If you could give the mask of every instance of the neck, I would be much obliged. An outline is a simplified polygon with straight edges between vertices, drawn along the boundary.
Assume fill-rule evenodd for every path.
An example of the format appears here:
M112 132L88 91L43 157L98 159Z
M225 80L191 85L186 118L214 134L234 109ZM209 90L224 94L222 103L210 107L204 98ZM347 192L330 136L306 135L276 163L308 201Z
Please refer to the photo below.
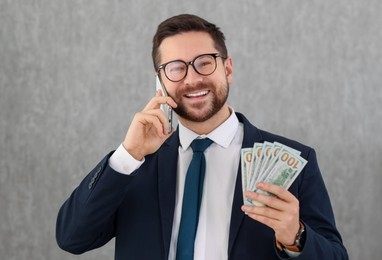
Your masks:
M204 135L208 134L218 127L219 126L225 121L228 119L231 114L231 110L229 108L227 104L223 106L221 110L209 119L203 122L198 122L192 121L179 117L178 120L186 127L199 135Z

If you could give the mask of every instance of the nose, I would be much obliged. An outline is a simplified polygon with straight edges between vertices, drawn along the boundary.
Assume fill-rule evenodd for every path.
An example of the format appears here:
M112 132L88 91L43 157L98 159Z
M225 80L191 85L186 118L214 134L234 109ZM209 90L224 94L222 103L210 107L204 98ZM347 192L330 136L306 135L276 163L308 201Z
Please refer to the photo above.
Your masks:
M184 83L188 85L190 85L194 84L203 80L203 76L196 72L194 68L191 64L188 64L187 71L188 69L186 77L184 79Z

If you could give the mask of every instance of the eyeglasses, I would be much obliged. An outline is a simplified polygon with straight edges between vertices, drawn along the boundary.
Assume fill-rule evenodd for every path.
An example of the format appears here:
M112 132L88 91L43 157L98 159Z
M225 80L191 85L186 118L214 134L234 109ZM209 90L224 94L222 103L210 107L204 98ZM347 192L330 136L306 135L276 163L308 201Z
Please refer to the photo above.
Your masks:
M193 61L187 62L180 60L176 60L165 63L159 66L157 70L158 74L162 68L166 76L170 81L174 82L178 82L184 79L187 75L188 70L188 66L191 65L197 73L201 75L206 76L210 75L216 70L217 66L216 58L220 57L224 59L227 58L217 53L211 54L203 54L196 57Z

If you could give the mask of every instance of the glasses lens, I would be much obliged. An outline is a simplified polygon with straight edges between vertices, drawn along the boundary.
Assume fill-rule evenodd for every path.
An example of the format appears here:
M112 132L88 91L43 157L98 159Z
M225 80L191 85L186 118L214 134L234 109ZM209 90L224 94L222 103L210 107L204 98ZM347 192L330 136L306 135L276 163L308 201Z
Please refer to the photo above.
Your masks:
M179 81L183 79L187 72L187 66L184 62L178 61L168 63L165 67L165 73L168 79L174 81Z
M208 55L203 55L199 57L194 61L194 67L199 74L205 75L209 75L213 73L215 71L216 67L216 61L214 56Z

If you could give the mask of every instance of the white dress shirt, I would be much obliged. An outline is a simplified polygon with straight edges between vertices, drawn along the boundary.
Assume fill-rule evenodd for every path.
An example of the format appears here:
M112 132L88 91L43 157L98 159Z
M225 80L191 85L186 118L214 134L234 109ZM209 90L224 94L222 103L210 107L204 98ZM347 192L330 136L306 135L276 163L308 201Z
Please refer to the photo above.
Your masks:
M192 158L193 152L190 146L191 142L196 138L203 138L207 137L214 142L204 152L206 160L206 171L205 175L203 193L194 250L194 260L223 260L227 259L229 232L232 204L236 180L240 159L240 151L243 139L243 126L238 120L232 108L231 110L231 116L217 128L207 135L201 136L186 128L179 121L179 136L180 140L179 155L177 166L176 201L169 255L169 260L174 260L176 256L176 249L181 213L185 178L187 170ZM122 145L121 145L112 156L109 161L110 166L115 170L121 173L129 174L139 167L144 161L137 161L129 155Z

